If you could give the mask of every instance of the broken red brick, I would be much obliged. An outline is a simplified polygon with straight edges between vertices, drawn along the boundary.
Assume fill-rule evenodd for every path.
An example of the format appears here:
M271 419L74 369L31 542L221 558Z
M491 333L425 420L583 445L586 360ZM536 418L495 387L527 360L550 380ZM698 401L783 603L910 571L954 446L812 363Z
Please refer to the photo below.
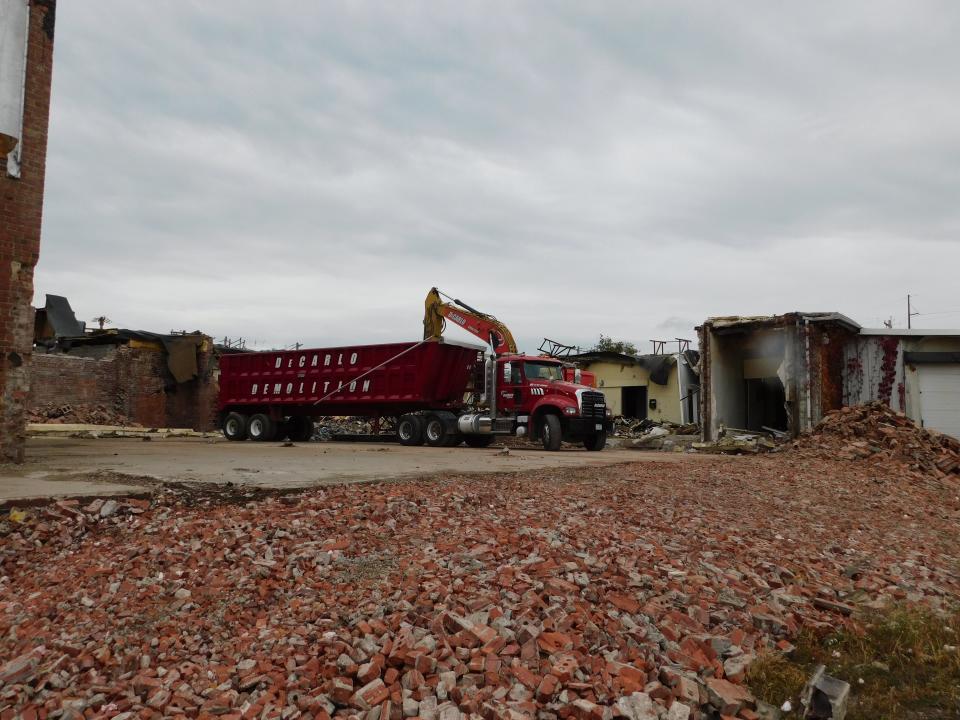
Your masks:
M377 678L359 689L353 696L351 700L351 704L364 710L368 710L375 706L380 705L388 700L390 693L388 689L381 679Z

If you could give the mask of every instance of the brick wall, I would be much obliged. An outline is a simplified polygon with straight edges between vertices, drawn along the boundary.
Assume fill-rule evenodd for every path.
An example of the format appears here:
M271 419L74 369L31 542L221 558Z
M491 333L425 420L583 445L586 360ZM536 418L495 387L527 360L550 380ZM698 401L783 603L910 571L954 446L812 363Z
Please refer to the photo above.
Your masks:
M35 354L32 369L33 381L28 402L29 408L40 407L50 404L102 405L145 427L174 427L210 430L215 427L215 405L217 391L215 359L209 351L201 352L198 359L200 373L198 379L177 385L167 368L165 354L158 350L120 346L112 349L98 358L83 357L60 353Z
M113 407L103 392L105 380L114 374L114 360L102 360L64 355L35 354L31 363L31 386L28 404L30 408L51 404L90 405L102 404Z
M53 53L53 22L55 2L31 2L23 127L21 174L19 179L7 177L5 154L0 158L0 461L22 462L24 450L24 414L28 391L34 316L30 305L33 294L33 273L39 254Z
M168 427L188 427L198 430L208 431L218 427L217 417L218 383L218 361L212 350L212 344L208 342L205 347L198 352L198 378L187 383L179 384L167 389L165 407Z

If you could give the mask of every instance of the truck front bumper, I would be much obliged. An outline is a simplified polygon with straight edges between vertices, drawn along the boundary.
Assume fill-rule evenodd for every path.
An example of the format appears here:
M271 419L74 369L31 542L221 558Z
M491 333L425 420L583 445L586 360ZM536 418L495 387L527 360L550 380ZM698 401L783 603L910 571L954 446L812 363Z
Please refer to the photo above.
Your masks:
M613 430L613 423L611 419L603 418L584 418L574 417L567 420L566 434L575 437L585 437L592 436L604 431L611 434Z

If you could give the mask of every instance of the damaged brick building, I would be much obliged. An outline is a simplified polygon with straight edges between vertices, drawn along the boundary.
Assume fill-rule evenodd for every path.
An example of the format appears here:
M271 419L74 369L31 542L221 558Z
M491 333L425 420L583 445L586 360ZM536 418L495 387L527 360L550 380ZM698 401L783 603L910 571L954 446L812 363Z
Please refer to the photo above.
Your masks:
M25 412L30 383L29 375L34 318L31 307L34 269L39 257L53 54L53 36L55 4L54 0L0 0L0 461L22 461L25 441Z
M920 425L960 436L960 330L867 329L840 313L793 313L771 316L710 318L698 328L701 352L701 401L702 433L705 440L716 440L727 430L774 430L795 436L812 428L832 409L879 400L906 414Z
M843 406L842 375L844 343L861 329L856 322L838 313L805 313L795 312L777 316L709 318L699 329L701 356L701 412L704 440L715 440L720 436L722 427L757 431L767 428L796 434L811 429L825 412Z
M36 348L33 358L29 407L34 413L44 408L61 406L90 407L99 406L125 420L147 427L172 427L209 431L215 427L218 369L212 339L200 332L165 334L119 329L86 331L76 319L65 298L48 295L46 306L36 312L35 333Z

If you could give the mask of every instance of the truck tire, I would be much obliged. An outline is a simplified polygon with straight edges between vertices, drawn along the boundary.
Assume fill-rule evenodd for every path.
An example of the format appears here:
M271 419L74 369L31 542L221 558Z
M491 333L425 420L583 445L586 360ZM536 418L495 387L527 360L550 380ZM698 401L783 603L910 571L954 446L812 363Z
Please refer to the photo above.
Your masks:
M292 442L307 442L312 439L314 431L314 423L312 417L304 415L292 416L286 424L287 435Z
M589 451L602 451L606 444L607 436L606 431L602 431L597 434L585 437L583 441L584 447Z
M493 442L496 436L490 435L465 435L465 441L468 446L472 448L484 448L489 447Z
M548 451L556 451L560 449L562 438L562 430L560 418L553 414L548 414L543 417L543 426L541 430L541 436L543 448Z
M426 417L424 428L424 437L426 444L432 447L446 447L450 440L450 435L442 419L434 414L432 414Z
M397 433L400 444L406 446L415 446L422 445L424 440L424 421L421 416L412 414L404 414L399 419L397 425Z
M230 412L225 417L222 424L222 431L227 440L234 441L241 441L247 439L247 419L245 415L235 412Z
M261 442L265 442L275 439L277 432L276 424L271 418L264 414L259 413L250 417L247 428L248 434L251 440Z

